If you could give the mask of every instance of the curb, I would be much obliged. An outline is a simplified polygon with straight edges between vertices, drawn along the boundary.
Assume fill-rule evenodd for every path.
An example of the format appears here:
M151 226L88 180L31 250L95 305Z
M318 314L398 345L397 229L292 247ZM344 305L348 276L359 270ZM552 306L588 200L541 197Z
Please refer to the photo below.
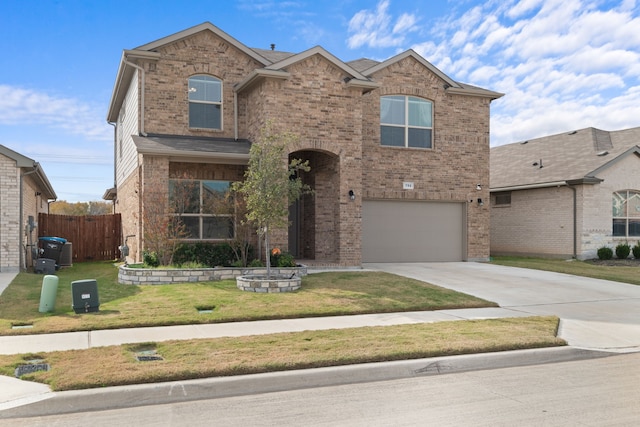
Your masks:
M7 418L30 417L69 413L98 411L111 409L163 404L292 390L390 380L482 370L565 362L613 356L617 354L569 347L548 348L465 355L330 367L259 374L146 384L60 392L51 393L50 398L34 403L6 410L0 412L0 419Z

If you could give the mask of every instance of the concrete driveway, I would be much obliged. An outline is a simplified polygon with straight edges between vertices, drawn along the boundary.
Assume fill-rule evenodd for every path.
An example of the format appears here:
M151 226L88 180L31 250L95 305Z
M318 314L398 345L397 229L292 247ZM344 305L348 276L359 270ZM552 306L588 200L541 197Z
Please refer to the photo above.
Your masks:
M640 352L640 286L557 273L471 262L453 262L449 263L415 263L397 264L373 263L364 265L367 269L384 271L416 279L472 295L498 303L502 308L513 312L514 316L520 316L524 313L535 315L557 315L561 320L559 335L574 347L615 352Z

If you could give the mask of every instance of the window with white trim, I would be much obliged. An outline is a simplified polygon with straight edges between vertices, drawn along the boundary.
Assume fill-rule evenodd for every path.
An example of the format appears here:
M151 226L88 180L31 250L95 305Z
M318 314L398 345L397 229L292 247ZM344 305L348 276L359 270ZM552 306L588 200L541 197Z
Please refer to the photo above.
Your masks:
M188 85L189 113L189 128L222 129L222 81L214 77L203 75L197 75L189 78Z
M613 209L613 236L626 237L635 237L640 236L640 191L634 190L621 190L613 193L612 203Z
M380 105L381 145L397 147L422 148L432 148L433 130L433 102L421 98L409 96L394 95L380 97Z
M180 179L170 179L169 184L169 198L172 211L179 216L187 234L186 239L205 240L228 239L234 237L234 226L233 215L223 204L228 199L231 183L227 181L194 180Z

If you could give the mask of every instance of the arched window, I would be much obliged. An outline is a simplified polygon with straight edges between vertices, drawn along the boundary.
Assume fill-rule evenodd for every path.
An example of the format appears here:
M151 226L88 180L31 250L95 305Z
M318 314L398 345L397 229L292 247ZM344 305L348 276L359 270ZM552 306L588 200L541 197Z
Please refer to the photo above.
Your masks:
M432 148L433 128L433 103L425 99L409 96L394 95L380 97L381 145L387 146L421 148Z
M210 76L202 75L197 75L189 78L188 85L189 111L189 128L222 129L222 84L221 80Z
M613 209L613 236L630 237L640 236L640 191L632 190L621 190L613 193L612 203Z

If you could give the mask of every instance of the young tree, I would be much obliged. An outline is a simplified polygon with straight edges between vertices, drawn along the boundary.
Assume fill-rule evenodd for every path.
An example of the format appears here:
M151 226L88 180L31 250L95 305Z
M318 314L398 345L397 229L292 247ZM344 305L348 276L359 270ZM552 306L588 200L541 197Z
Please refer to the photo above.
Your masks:
M260 237L264 239L265 254L267 269L267 278L271 277L269 232L274 229L286 227L288 223L288 207L302 195L311 191L310 187L302 182L297 172L303 171L308 172L310 168L307 161L303 162L298 159L294 159L287 163L287 147L298 138L292 133L276 133L270 121L261 131L259 140L253 143L250 150L250 158L244 181L234 183L233 189L244 196L247 208L246 218L254 224Z

